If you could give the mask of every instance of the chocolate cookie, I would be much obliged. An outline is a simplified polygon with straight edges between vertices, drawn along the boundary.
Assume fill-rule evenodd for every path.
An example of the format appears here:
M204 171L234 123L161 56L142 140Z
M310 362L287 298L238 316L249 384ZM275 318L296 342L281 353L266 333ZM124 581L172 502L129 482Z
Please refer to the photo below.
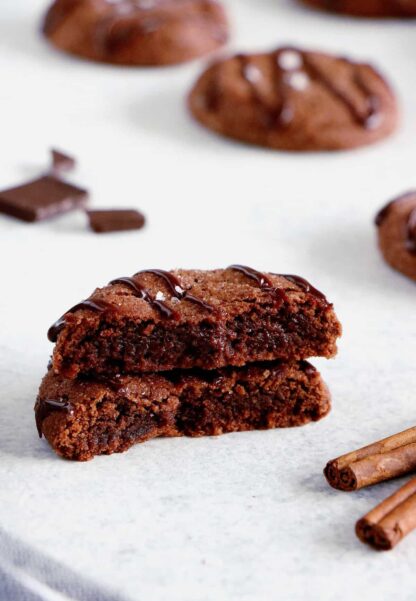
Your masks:
M220 47L227 41L228 31L226 16L222 6L215 0L55 0L47 13L43 27L43 32L50 42L63 51L95 61L123 65L166 65L184 62L208 53Z
M305 359L312 356L332 357L336 352L336 339L341 333L341 327L332 307L323 294L299 276L264 274L245 266L234 265L227 269L210 271L182 270L170 272L159 270L144 270L131 277L118 278L102 289L97 289L90 298L69 310L49 331L49 339L57 342L53 356L53 372L73 379L80 374L89 375L125 374L195 368L212 369L227 366L240 366L249 362L279 359Z
M301 0L305 3L314 7L328 11L362 17L416 17L416 0Z
M84 461L98 455L125 451L134 444L160 436L193 436L216 435L231 432L302 425L322 418L330 409L329 393L318 372L307 362L296 363L272 362L239 368L229 368L208 372L176 372L164 374L150 374L134 377L122 376L106 381L82 380L66 380L49 372L43 380L35 408L39 435L43 434L57 453L66 458Z
M378 214L376 218L376 224L378 227L378 235L379 245L384 258L389 265L409 277L416 280L416 191L412 191L388 203Z
M394 94L382 76L372 66L316 52L307 52L291 47L279 49L268 54L238 55L211 65L200 77L189 95L190 109L195 118L207 127L223 135L246 142L275 149L299 151L338 150L352 148L376 142L392 133L397 125L398 111Z

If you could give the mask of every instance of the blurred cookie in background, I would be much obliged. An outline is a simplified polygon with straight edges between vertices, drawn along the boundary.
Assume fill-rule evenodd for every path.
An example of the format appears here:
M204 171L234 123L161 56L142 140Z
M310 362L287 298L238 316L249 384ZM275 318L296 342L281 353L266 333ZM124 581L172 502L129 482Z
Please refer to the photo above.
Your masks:
M416 17L416 0L301 0L306 4L321 9L332 12L341 13L361 17Z
M189 96L189 106L192 114L200 123L219 134L245 142L275 149L298 151L343 150L374 143L388 136L395 130L398 120L398 107L394 93L383 77L371 65L353 62L347 59L326 54L306 51L291 47L284 47L265 54L240 54L213 64L200 76Z
M119 65L142 66L170 65L187 61L214 51L226 43L228 36L228 27L225 12L220 3L215 0L55 0L46 15L43 25L43 33L52 44L62 51L94 61Z
M416 281L416 191L411 191L395 199L387 204L378 214L375 221L378 231L378 236L379 246L384 258L389 265L400 272Z

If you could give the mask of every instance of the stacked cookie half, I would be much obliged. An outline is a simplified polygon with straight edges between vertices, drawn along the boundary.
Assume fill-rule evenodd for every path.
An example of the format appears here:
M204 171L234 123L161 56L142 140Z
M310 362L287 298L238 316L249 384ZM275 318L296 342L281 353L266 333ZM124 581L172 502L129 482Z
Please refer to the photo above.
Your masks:
M58 454L69 459L87 460L97 455L124 451L134 444L159 436L201 436L256 429L295 426L318 420L330 410L329 393L318 372L305 360L312 356L333 357L336 353L336 339L341 333L340 323L325 296L299 276L264 274L245 266L234 265L225 270L203 271L180 270L176 271L148 270L114 280L68 311L49 331L49 338L56 343L50 368L41 385L35 408L37 427Z

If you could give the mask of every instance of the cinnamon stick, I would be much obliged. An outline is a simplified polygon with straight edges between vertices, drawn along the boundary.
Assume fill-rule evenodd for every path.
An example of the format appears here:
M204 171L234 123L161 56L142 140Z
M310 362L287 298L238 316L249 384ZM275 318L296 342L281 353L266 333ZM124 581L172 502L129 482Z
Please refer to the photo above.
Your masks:
M395 493L380 504L356 523L356 533L359 539L364 543L368 544L377 550L389 550L393 548L408 534L416 528L416 478L415 478L402 487Z
M405 431L379 441L330 461L325 467L324 474L329 484L336 489L344 491L352 491L416 471L416 426Z

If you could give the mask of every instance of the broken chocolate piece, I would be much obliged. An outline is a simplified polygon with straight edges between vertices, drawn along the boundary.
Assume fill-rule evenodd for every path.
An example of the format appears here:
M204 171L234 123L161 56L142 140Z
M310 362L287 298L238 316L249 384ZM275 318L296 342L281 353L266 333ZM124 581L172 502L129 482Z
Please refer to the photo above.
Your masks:
M93 210L87 211L91 229L97 233L103 233L141 229L145 224L145 216L135 209L111 209L109 210Z
M85 190L51 176L44 176L20 186L8 189L0 192L0 212L14 217L27 222L32 222L44 220L70 211L76 208L84 207L88 198L88 192Z
M76 162L74 158L55 149L51 149L52 161L52 173L57 176L66 173L70 172L76 168Z

